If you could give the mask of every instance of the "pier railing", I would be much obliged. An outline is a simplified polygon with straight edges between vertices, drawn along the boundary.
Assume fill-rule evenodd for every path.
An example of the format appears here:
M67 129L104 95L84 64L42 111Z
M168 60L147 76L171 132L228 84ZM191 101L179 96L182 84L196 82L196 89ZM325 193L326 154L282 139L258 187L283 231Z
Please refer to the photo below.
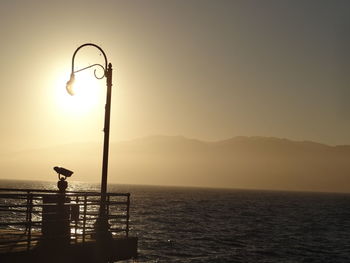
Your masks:
M95 192L67 192L63 194L56 191L50 190L20 189L10 189L0 188L0 252L5 250L9 251L24 250L29 250L33 247L46 242L51 242L57 240L66 242L70 244L75 243L84 243L93 240L98 234L98 228L94 225L99 215L100 194ZM129 217L130 197L130 193L107 193L106 211L105 215L109 225L109 231L114 238L121 237L128 238L129 232Z

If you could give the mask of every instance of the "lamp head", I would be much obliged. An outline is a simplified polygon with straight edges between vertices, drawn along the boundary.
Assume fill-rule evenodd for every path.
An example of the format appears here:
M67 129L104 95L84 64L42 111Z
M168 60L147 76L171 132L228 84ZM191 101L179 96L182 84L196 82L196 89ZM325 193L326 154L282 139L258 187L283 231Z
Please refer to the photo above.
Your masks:
M70 76L70 78L68 82L66 84L66 89L68 93L72 96L74 95L74 88L75 76L73 72L72 72Z

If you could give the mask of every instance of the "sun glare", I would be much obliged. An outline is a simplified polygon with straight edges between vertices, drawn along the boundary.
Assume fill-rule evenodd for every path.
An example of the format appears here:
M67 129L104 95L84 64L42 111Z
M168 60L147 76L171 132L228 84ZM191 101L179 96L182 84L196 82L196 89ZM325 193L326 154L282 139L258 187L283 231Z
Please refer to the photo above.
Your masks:
M101 87L101 82L105 82L102 80L98 80L94 77L92 72L82 72L75 75L74 91L75 95L73 96L69 95L66 90L66 83L69 78L70 74L62 74L56 85L56 93L57 103L60 109L66 111L70 114L80 115L88 113L94 109L101 101L101 92L104 90Z

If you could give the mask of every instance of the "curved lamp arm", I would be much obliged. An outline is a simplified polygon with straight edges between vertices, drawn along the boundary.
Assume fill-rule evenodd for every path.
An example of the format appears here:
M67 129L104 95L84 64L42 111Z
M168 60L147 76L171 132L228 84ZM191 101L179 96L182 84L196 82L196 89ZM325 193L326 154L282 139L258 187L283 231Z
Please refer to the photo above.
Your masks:
M105 64L104 71L108 70L107 69L108 61L105 53L102 49L102 48L95 44L91 43L87 43L85 44L84 44L78 47L75 51L72 58L72 69L71 73L73 73L83 70L83 69L75 71L74 70L74 62L76 54L80 49L86 46L91 46L95 47L100 50L103 55L105 60Z
M103 77L107 77L108 79L107 73L108 67L107 69L108 62L107 57L105 53L102 49L102 48L95 44L91 43L87 43L78 47L73 54L72 61L72 68L70 78L66 85L67 92L71 95L74 95L73 86L73 85L75 81L75 76L74 74L76 73L95 66L98 66L102 68L104 73L103 76L99 77L98 77L96 73L96 68L94 71L94 76L98 79L102 79ZM100 64L94 64L83 68L78 70L74 70L74 67L75 57L78 51L85 46L91 46L95 47L99 50L100 50L104 57L105 62L105 66L104 67Z
M97 66L101 68L102 68L102 69L104 73L101 77L97 76L96 72L96 68L94 71L94 75L97 79L101 79L106 76L106 71L105 73L106 69L100 64L92 64L94 65L90 65L81 69L75 71L72 73L76 73L84 70L90 68Z

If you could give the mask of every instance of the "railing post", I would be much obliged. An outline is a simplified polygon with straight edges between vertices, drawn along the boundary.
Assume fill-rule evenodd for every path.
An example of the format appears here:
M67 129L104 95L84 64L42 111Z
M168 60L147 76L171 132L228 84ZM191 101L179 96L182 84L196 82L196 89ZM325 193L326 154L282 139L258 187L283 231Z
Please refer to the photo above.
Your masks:
M111 195L107 194L107 198L106 213L107 219L106 220L108 221L109 214L110 200L110 196Z
M78 218L75 218L75 243L79 242L78 241L77 239L78 239L77 231L79 218L79 214L78 213ZM77 206L78 206L78 210L80 210L79 205L79 197L77 194L76 199L75 201ZM72 216L72 211L71 214Z
M27 191L27 201L26 218L26 231L28 231L27 238L27 250L29 250L31 245L31 239L32 217L33 199L33 194L30 193L30 191Z
M128 194L127 197L127 212L126 227L126 238L128 238L129 230L129 218L130 202L130 194Z
M86 228L86 220L87 204L87 196L85 193L84 198L84 207L83 222L83 243L85 242Z

